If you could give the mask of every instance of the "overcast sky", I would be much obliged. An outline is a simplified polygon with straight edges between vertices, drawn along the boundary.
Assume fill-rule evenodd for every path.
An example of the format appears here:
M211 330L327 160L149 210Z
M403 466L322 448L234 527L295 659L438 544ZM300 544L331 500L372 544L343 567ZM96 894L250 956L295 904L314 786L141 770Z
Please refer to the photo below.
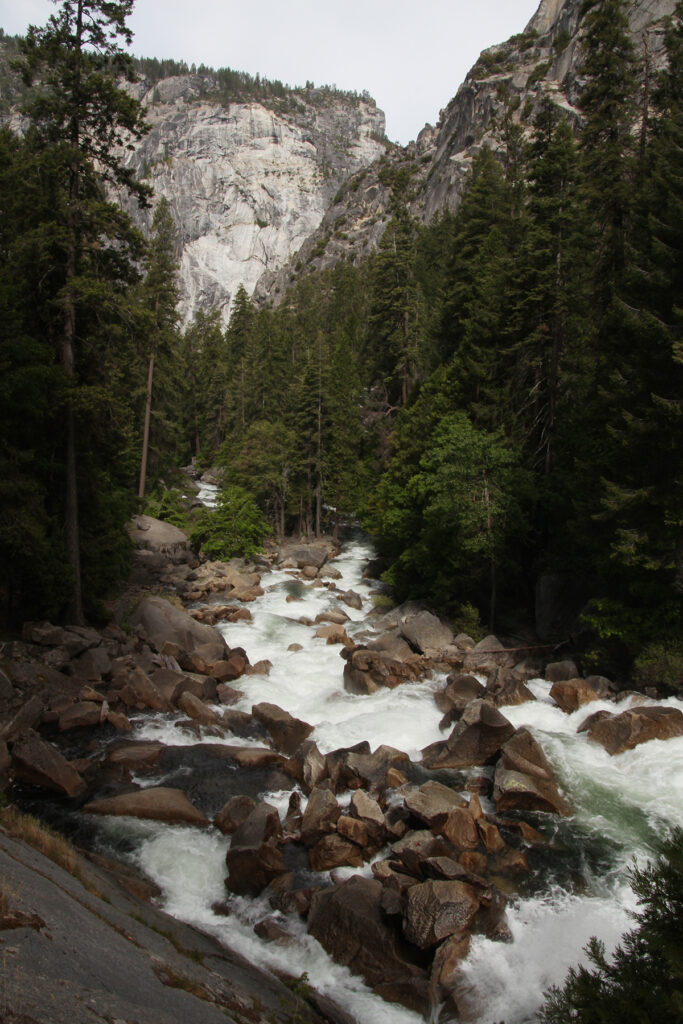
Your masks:
M434 124L482 50L524 29L541 0L315 0L136 0L134 12L129 24L134 33L132 52L139 56L174 58L215 67L228 67L302 86L308 80L361 92L366 88L386 114L388 138L404 144L415 138L426 122ZM43 25L56 8L49 0L0 0L0 25L9 34L24 33L28 24Z

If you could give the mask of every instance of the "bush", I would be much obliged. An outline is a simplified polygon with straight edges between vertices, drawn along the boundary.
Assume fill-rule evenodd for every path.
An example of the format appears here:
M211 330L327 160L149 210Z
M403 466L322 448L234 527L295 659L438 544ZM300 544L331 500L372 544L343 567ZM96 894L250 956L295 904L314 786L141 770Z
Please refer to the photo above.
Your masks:
M144 510L145 514L157 519L166 521L185 531L188 527L188 502L183 497L179 489L171 488L160 493L155 492L146 499Z
M219 493L217 509L202 509L190 536L191 545L212 559L228 560L234 557L251 557L261 550L264 542L270 531L268 523L249 492L239 486L229 485L223 487Z
M663 642L650 643L635 660L633 674L634 681L641 687L650 686L663 687L675 693L683 694L683 642L677 641Z
M592 967L571 968L563 988L553 988L547 994L539 1019L544 1024L679 1024L683 1019L683 830L677 828L670 839L663 844L657 862L643 870L633 867L631 874L632 884L642 910L636 917L639 926L624 936L611 959L605 956L604 946L593 937L586 950Z

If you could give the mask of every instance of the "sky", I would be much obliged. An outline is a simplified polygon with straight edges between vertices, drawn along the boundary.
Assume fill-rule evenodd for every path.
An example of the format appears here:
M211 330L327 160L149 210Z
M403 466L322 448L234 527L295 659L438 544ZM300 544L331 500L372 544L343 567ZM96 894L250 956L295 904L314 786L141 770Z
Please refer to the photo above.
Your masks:
M446 106L483 49L522 31L539 6L540 0L317 0L143 0L136 0L129 25L134 34L131 52L137 56L167 58L249 72L292 85L304 85L307 80L359 92L367 90L385 113L388 138L403 145L416 138L425 123L436 124L440 109ZM57 8L50 0L0 0L0 26L9 34L23 34L29 24L42 25Z

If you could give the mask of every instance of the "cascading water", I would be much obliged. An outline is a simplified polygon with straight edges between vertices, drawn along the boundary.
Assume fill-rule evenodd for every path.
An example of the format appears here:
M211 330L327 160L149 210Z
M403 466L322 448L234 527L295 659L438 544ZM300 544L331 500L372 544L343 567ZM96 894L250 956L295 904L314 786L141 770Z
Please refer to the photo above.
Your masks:
M545 831L553 840L523 895L509 898L508 917L514 942L498 943L476 936L462 970L462 992L471 994L469 1019L482 1024L503 1020L508 1024L533 1021L546 987L561 981L591 935L599 936L610 950L632 923L628 913L636 906L626 872L634 857L642 859L651 854L656 838L672 825L683 824L683 738L650 742L614 758L575 731L587 709L567 716L549 698L550 685L538 679L530 684L538 700L503 711L515 727L528 726L545 749L575 810L568 821L545 817ZM273 663L269 676L243 676L237 684L244 693L236 708L249 712L253 703L269 701L315 726L312 736L323 753L367 739L373 749L383 743L399 748L417 761L421 748L442 737L433 693L443 685L443 676L360 697L343 690L340 648L314 637L315 630L299 621L338 606L334 591L295 580L288 572L276 571L262 578L265 595L251 605L253 619L221 626L230 647L244 646L252 663L265 658ZM253 924L271 912L265 900L228 896L224 884L226 851L231 840L219 833L124 819L110 819L97 823L115 839L124 829L138 864L161 886L165 910L212 933L256 963L296 974L306 972L312 985L339 1003L362 1024L418 1024L418 1015L372 996L362 981L332 961L299 921L287 917L287 928L295 933L296 943L285 947L264 943L254 934ZM363 567L374 552L365 541L350 542L334 564L342 574L338 590L353 588L363 598L364 611L343 608L351 617L345 628L352 638L362 632L371 602L369 585L360 579ZM178 716L144 715L135 721L136 739L159 739L171 745L198 743L195 735L174 727ZM261 794L284 814L289 792ZM229 916L214 907L228 899ZM590 705L590 711L614 706L603 702ZM229 738L223 742L246 746L243 739ZM350 868L334 873L338 877L358 871ZM683 702L672 700L663 702L683 709Z

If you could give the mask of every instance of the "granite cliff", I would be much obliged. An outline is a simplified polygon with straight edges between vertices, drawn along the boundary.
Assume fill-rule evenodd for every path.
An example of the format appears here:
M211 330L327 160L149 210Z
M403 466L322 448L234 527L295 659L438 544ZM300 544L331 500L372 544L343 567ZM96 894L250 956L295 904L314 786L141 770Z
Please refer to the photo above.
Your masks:
M441 112L437 126L426 125L416 140L406 147L388 150L371 167L361 169L342 186L314 234L301 246L295 264L312 269L333 265L341 256L351 255L356 262L375 248L388 221L392 182L402 168L410 174L413 216L426 223L443 210L457 210L473 157L485 145L500 148L497 127L507 104L516 123L529 128L542 97L549 94L577 125L582 117L577 105L583 83L580 72L582 53L581 0L542 0L536 13L522 33L484 50L453 98ZM632 0L627 10L636 49L653 74L664 62L664 22L673 12L676 0ZM293 268L287 266L278 272L265 272L256 288L256 299L278 303Z

